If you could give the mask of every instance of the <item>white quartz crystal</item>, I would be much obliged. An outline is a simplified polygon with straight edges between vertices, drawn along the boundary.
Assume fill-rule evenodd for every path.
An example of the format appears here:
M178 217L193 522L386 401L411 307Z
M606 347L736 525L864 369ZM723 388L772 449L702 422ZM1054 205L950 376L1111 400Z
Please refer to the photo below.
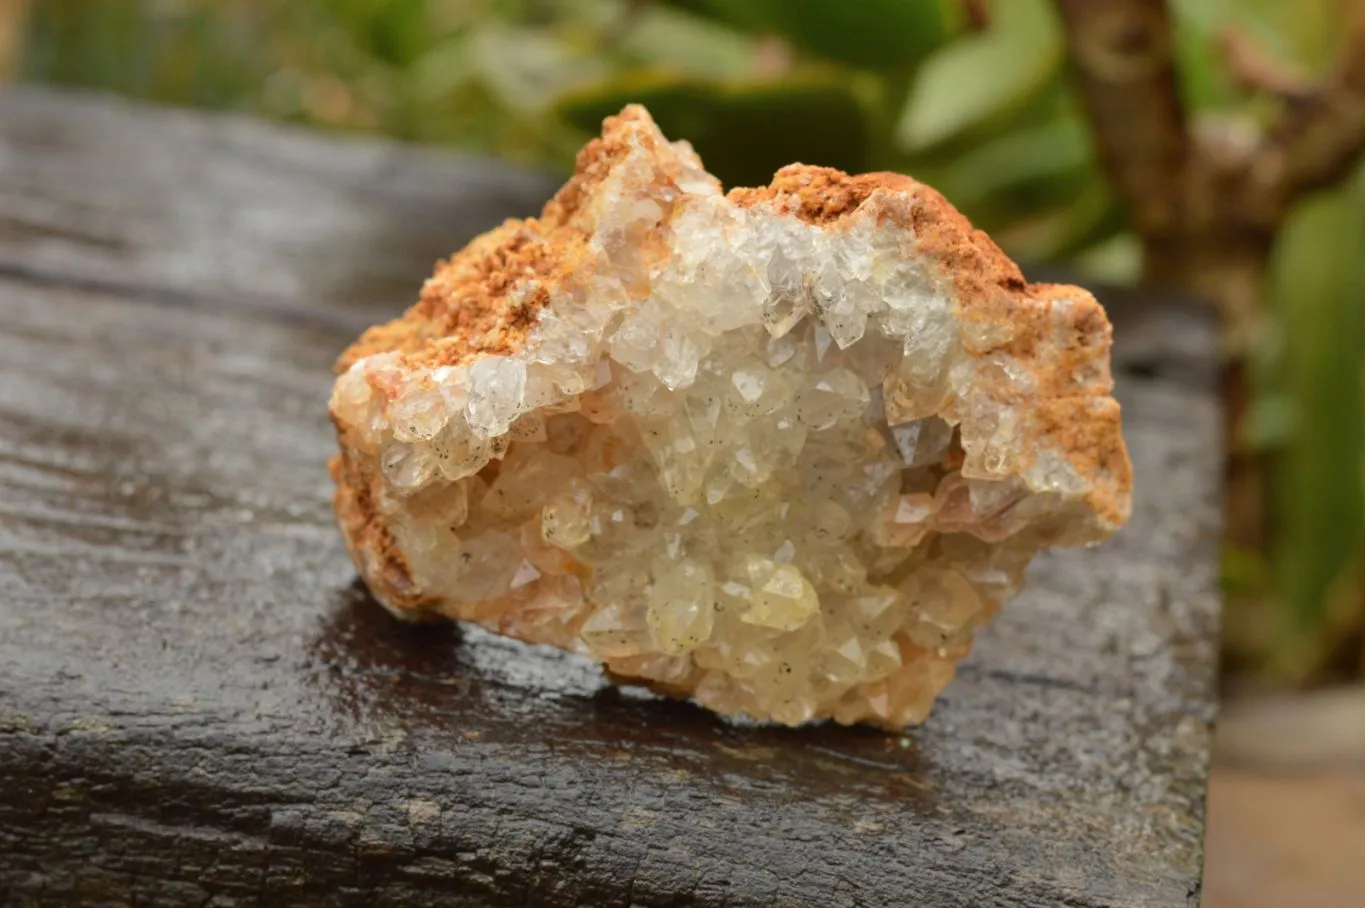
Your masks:
M897 728L923 719L980 625L1020 586L1028 560L1043 546L1102 540L1127 517L1129 476L1108 375L1108 325L1094 300L1077 288L1026 287L999 252L919 184L791 167L768 189L724 194L685 145L665 143L644 111L635 108L608 123L605 139L586 150L576 178L541 220L510 224L457 255L428 285L423 303L394 325L416 341L358 344L336 384L331 407L341 438L338 508L351 551L379 598L399 613L437 612L597 657L616 675L694 698L717 711L796 724L817 716Z

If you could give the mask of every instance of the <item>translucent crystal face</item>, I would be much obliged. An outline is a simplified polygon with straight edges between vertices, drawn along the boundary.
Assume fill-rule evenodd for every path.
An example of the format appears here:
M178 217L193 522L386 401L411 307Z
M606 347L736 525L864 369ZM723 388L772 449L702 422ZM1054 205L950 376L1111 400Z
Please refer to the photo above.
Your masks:
M637 144L598 186L589 207L589 255L555 288L523 343L507 353L475 355L448 365L414 365L396 352L367 356L339 378L331 405L354 459L374 465L376 509L425 605L526 640L574 649L604 661L612 673L692 696L713 710L794 724L819 716L898 727L922 720L968 647L973 630L1019 587L1028 561L1042 545L1091 541L1111 530L1084 501L1089 479L1068 453L1041 446L1026 399L1038 371L1027 358L1076 345L1073 303L1065 296L1041 300L1057 329L1011 354L1009 325L970 325L961 317L950 271L918 249L916 233L859 209L832 228L789 215L780 203L742 207L723 195L686 148ZM1076 366L1075 395L1108 391L1103 355Z

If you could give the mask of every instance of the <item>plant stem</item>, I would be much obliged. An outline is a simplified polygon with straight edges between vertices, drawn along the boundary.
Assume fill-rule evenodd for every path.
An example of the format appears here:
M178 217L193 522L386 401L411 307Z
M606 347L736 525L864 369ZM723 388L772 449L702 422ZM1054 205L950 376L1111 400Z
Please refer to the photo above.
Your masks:
M1170 13L1164 0L1056 0L1067 39L1073 73L1097 141L1099 153L1118 191L1130 209L1134 226L1143 237L1165 236L1179 231L1180 199L1191 148L1190 132L1177 88Z
M0 86L11 80L19 72L19 60L30 0L0 0Z

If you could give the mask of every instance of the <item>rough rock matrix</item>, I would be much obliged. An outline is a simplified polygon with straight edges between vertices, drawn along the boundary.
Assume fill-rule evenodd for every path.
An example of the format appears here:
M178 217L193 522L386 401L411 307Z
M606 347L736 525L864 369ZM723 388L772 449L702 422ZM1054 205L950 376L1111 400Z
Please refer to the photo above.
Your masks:
M1091 294L1073 286L1027 285L1016 266L934 191L906 177L791 165L767 187L724 192L686 143L668 143L643 109L630 106L581 152L575 175L536 219L506 222L440 265L405 316L367 331L341 358L331 406L342 452L333 462L337 511L348 549L379 601L401 616L443 615L595 657L616 677L696 700L717 712L797 724L818 716L895 728L922 721L969 647L972 633L1020 586L1028 560L1044 546L1089 544L1107 538L1129 515L1131 475L1108 366L1111 327Z

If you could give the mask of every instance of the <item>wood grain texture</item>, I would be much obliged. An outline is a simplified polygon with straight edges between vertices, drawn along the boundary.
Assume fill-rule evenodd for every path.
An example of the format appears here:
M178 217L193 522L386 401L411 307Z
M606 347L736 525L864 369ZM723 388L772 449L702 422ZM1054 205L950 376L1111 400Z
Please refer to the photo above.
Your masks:
M1024 595L1003 610L925 726L904 737L827 726L797 731L734 727L695 708L609 687L585 661L453 626L398 626L360 588L332 524L324 463L334 444L325 413L331 359L361 325L396 313L414 294L434 259L507 214L532 211L548 187L492 166L373 143L338 143L254 124L25 91L0 96L0 904L13 905L820 906L1180 906L1197 903L1217 624L1217 433L1212 324L1188 308L1117 301L1119 387L1138 481L1132 524L1104 548L1040 558Z

